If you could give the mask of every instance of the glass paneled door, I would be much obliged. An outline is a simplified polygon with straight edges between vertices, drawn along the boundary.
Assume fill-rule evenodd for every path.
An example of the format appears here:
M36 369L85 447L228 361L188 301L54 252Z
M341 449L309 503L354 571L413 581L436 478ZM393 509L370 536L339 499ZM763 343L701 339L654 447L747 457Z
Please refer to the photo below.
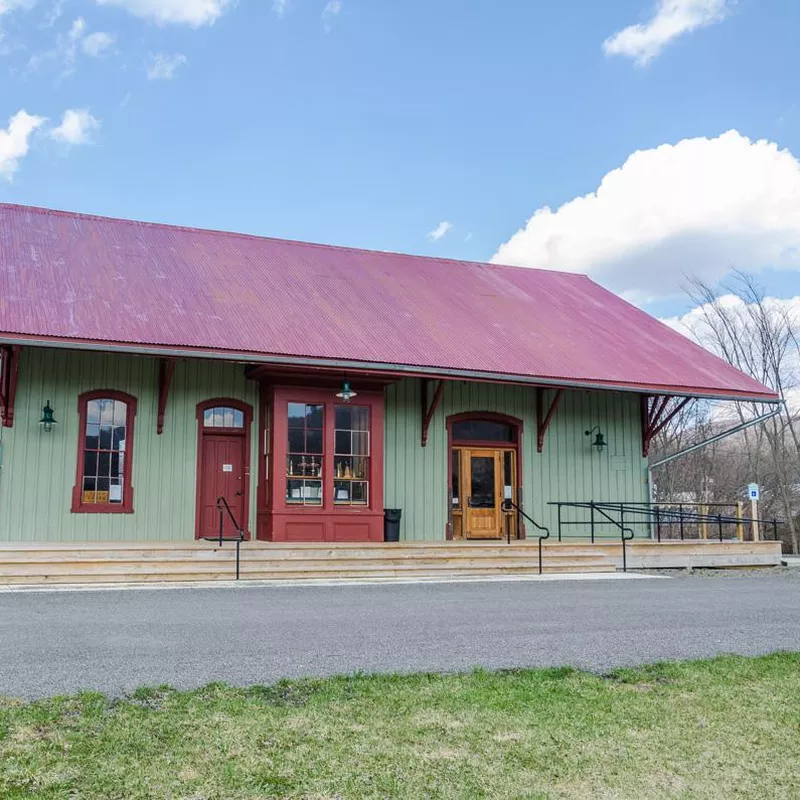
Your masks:
M501 539L507 535L509 524L511 537L516 538L515 515L503 511L503 499L516 497L516 453L512 450L483 448L479 449L453 448L452 490L454 537L469 539Z

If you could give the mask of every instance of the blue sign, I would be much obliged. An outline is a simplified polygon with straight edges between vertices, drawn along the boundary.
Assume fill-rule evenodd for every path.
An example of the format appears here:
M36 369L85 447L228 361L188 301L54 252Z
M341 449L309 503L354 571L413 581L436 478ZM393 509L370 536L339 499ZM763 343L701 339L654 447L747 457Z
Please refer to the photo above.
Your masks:
M760 499L760 492L758 484L754 483L748 484L748 495L750 500L757 501Z

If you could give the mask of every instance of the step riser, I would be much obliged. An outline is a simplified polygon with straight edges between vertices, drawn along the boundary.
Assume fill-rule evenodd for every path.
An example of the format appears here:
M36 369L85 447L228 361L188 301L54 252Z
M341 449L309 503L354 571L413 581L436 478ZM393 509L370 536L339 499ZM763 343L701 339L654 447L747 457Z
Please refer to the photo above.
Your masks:
M435 572L421 570L412 572L381 573L344 571L333 574L321 574L302 572L277 575L242 573L240 582L258 581L359 580L375 581L397 579L447 579L491 577L527 577L538 574L538 570L532 571L509 570L501 572L481 570L449 572ZM2 585L60 585L94 583L153 583L230 581L234 579L233 573L215 573L196 572L192 573L167 573L131 575L121 575L117 574L76 576L54 576L50 575L22 576L2 580ZM542 574L574 574L577 570L567 567L545 567ZM583 573L613 573L616 570L603 566L579 570Z

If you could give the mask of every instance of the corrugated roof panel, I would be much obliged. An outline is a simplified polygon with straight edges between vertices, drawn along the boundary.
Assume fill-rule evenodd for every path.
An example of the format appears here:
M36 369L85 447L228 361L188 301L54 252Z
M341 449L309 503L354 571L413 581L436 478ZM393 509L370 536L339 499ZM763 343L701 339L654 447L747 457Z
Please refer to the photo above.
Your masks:
M414 366L583 383L607 383L691 392L775 397L773 392L582 275L368 251L121 220L0 204L0 331L25 335L179 347Z

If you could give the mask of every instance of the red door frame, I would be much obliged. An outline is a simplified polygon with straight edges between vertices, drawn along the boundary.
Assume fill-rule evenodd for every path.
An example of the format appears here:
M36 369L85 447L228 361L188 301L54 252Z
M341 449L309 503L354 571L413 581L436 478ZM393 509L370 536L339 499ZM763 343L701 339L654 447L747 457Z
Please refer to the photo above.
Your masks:
M198 430L197 438L196 501L195 539L199 539L201 535L201 499L203 464L203 435L223 436L227 435L240 437L244 437L243 494L244 499L243 508L243 519L239 521L245 532L245 539L251 539L249 527L250 497L251 431L253 412L252 406L242 401L231 398L222 397L203 401L197 405L196 414ZM228 407L241 411L244 415L244 428L204 428L203 422L205 410L217 407Z
M516 454L516 464L518 489L522 487L523 466L522 457L522 440L524 424L521 419L508 415L496 412L489 412L472 411L454 414L447 417L447 475L448 499L452 485L452 446L460 446L480 448L514 450ZM516 433L514 442L506 442L475 440L454 440L452 430L454 423L472 420L482 420L500 422L512 426ZM446 540L453 540L453 535L452 525L450 521L452 508L448 508L446 531ZM524 523L519 525L518 534L519 539L525 539L525 528Z

